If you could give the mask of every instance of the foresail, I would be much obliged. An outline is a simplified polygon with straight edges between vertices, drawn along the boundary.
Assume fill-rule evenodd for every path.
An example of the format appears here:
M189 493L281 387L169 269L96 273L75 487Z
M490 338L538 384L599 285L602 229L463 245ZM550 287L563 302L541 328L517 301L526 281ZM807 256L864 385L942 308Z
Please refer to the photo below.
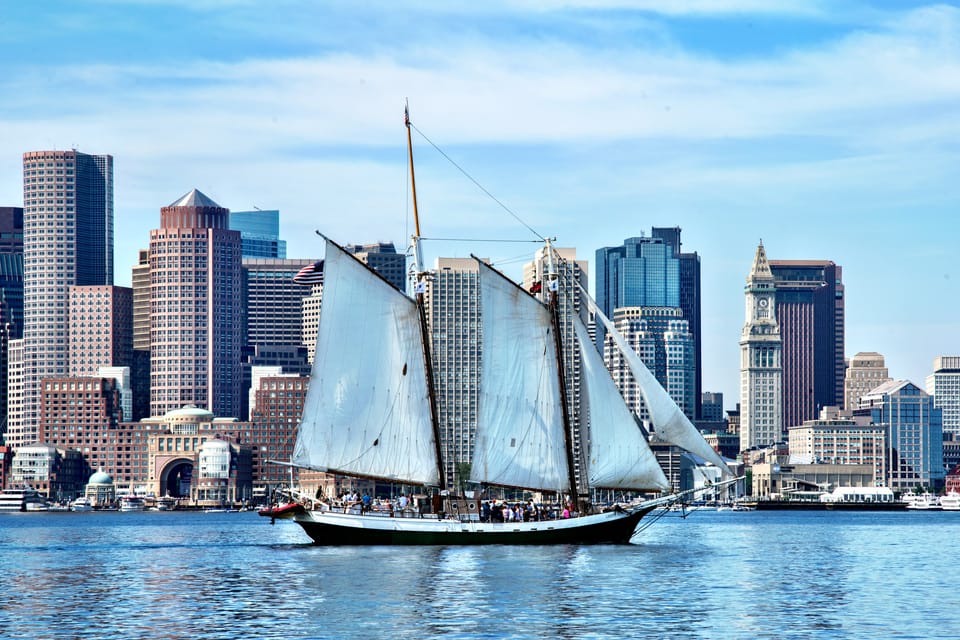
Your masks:
M550 311L540 302L488 265L478 260L482 324L482 362L475 448L470 479L475 482L540 490L557 491L569 490L557 361Z
M589 456L588 470L590 486L596 488L629 489L667 491L670 485L648 444L644 434L636 423L633 414L624 402L599 353L593 345L586 328L578 316L574 320L578 342L582 356L582 382L589 419Z
M646 366L640 357L626 342L622 335L601 311L595 301L588 295L584 295L597 320L602 323L622 354L630 369L641 392L656 434L661 439L698 456L718 467L726 478L733 475L718 453L710 446Z
M415 484L438 484L438 477L421 332L417 304L328 239L325 253L323 293L313 369L293 458L293 464L337 473L395 480Z

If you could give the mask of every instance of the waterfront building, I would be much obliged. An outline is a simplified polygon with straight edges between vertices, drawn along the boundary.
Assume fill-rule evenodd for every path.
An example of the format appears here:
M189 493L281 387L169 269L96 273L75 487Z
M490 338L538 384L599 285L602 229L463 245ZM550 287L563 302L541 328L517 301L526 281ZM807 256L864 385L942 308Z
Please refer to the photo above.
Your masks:
M460 488L469 477L469 466L473 456L476 428L481 358L479 330L482 312L479 300L479 266L472 258L439 258L435 261L433 277L427 281L424 302L427 320L431 335L431 349L436 387L441 392L437 400L438 416L446 475L446 486Z
M117 433L122 414L121 396L118 382L112 378L76 377L44 378L40 402L40 422L38 436L40 442L58 447L81 451L89 469L105 468L115 476L134 478L135 472L132 463L137 452L126 449L118 442Z
M621 246L600 248L596 253L596 298L599 307L609 319L617 307L679 307L693 338L694 386L694 410L688 415L692 419L701 418L699 405L702 386L702 349L700 271L700 259L697 253L682 253L681 248L681 228L653 227L651 237L628 237ZM604 334L602 327L597 327L598 344L603 344Z
M217 415L238 417L241 407L241 376L240 365L242 321L240 233L228 228L229 211L195 189L161 210L160 228L151 230L149 251L151 282L151 415L160 415L188 404L205 407Z
M741 361L740 366L740 416L739 427L741 451L782 441L785 436L783 428L783 391L782 346L779 326L775 312L778 294L763 245L759 243L745 289L746 317L740 340Z
M112 476L100 469L90 476L84 489L83 494L91 503L95 507L103 507L111 505L115 502L117 497L115 485Z
M891 380L882 355L875 352L859 352L851 358L849 364L846 369L844 383L844 407L848 412L858 408L860 398L882 384Z
M943 428L944 433L954 436L960 436L960 356L936 356L933 363L933 373L926 377L926 392L934 398L934 405L942 410Z
M0 207L0 443L8 426L8 369L10 341L21 338L23 330L23 305L24 283L23 252L23 209L18 207Z
M61 449L44 443L35 443L18 447L13 457L8 487L29 487L44 495L49 499L58 502L67 502L82 494L85 479L87 475L86 467L80 452L75 449Z
M944 483L942 411L934 405L934 399L911 382L903 380L893 380L879 386L860 399L860 406L853 415L868 415L874 424L884 427L886 435L886 462L887 476L884 484L895 491L909 491L920 485L935 491L942 488Z
M286 241L279 238L279 210L262 210L258 209L251 211L230 211L229 228L240 232L243 258L286 259Z
M876 485L884 485L887 476L885 430L882 425L872 424L868 416L841 417L836 407L825 407L818 419L805 421L802 425L788 427L788 443L791 462L801 464L870 464L873 468Z
M720 431L702 433L707 443L725 459L736 460L740 450L739 434Z
M297 430L303 411L303 406L310 380L308 376L275 375L259 377L254 390L255 399L252 404L248 441L254 443L252 465L255 484L263 488L262 495L269 495L274 488L290 485L291 468L271 463L271 461L284 461L292 459ZM302 470L294 470L294 476L302 475Z
M70 288L68 296L69 330L68 334L69 344L68 375L72 377L95 376L100 367L131 367L133 360L133 292L131 288L106 285L92 286L75 286Z
M832 261L816 260L770 260L769 265L776 289L776 318L779 326L781 343L783 422L785 426L800 425L806 420L815 419L823 406L839 406L844 398L845 350L845 301L841 267Z
M752 486L751 494L753 498L801 498L814 499L824 492L830 492L839 487L856 487L869 488L876 487L874 466L870 464L785 464L778 462L764 462L752 464Z
M23 383L22 394L10 408L11 418L6 441L14 447L36 441L39 419L41 381L46 378L59 378L68 375L68 290L70 286L109 285L113 283L113 158L108 155L90 155L73 150L61 151L36 151L23 153L24 341L22 369Z
M227 506L252 500L251 452L249 448L218 439L210 439L202 443L197 454L197 468L191 488L191 500L195 505L209 507Z
M682 310L677 307L621 307L614 310L612 321L617 329L688 418L693 418L696 405L693 395L695 386L694 342L687 322L682 316ZM648 421L649 417L639 387L633 377L623 355L610 339L606 341L604 352L606 365L631 410L644 421Z

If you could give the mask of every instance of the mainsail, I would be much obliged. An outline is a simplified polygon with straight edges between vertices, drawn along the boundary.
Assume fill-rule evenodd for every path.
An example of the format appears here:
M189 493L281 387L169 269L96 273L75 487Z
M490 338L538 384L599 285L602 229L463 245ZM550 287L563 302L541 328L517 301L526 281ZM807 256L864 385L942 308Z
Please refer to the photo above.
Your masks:
M641 392L655 432L659 438L698 456L718 467L724 477L734 477L721 457L704 439L702 435L679 408L656 378L649 370L638 355L626 342L622 335L602 312L594 300L584 291L584 297L597 320L602 323L622 354Z
M670 485L648 444L644 434L636 423L633 414L624 402L579 316L574 319L578 344L582 355L582 384L589 421L589 481L591 487L601 488L669 491Z
M549 491L569 491L568 471L565 453L558 367L550 309L484 262L478 261L482 318L482 362L475 448L470 478L474 482Z
M351 475L386 479L414 484L438 484L438 475L427 386L424 350L417 307L414 302L329 239L325 251L323 296L314 363L292 463L298 466Z

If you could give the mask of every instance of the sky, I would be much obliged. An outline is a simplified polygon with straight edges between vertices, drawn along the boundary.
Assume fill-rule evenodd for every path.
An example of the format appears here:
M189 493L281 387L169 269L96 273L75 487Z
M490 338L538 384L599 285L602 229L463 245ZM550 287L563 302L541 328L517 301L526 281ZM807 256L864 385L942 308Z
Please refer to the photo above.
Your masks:
M845 353L883 353L891 376L923 386L937 355L960 355L960 271L956 263L960 183L960 4L876 0L568 0L460 2L324 2L232 0L53 0L2 3L0 30L0 206L22 206L22 153L63 148L115 157L115 283L128 286L131 268L159 222L159 210L195 187L230 210L278 209L290 258L322 257L319 231L342 243L389 241L406 248L413 226L403 109L409 103L413 132L418 208L426 258L486 256L515 280L545 235L589 262L592 277L596 250L661 227L681 227L683 250L700 254L703 315L703 389L723 393L727 409L738 402L740 334L746 317L743 289L759 242L772 260L831 260L842 267L846 296Z

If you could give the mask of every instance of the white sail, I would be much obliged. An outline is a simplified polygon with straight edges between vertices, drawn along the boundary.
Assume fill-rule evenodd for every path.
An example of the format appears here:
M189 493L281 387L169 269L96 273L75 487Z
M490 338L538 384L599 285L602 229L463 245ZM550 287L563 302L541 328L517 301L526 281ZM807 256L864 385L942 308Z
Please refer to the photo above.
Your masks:
M563 420L557 359L550 311L540 302L492 268L478 260L482 325L482 362L475 448L471 470L471 481L484 483L549 491L569 490L568 470L564 445Z
M439 479L436 459L419 314L414 302L328 239L325 252L323 294L313 369L293 458L296 465L338 473L425 484L437 484Z
M627 343L622 335L601 311L594 300L584 292L584 296L598 321L602 322L608 334L613 338L629 367L641 392L656 434L661 439L696 455L717 466L725 477L732 477L730 470L718 453L705 441L702 435L690 421L646 366L640 357Z
M632 413L625 403L578 315L574 321L579 346L582 354L581 383L585 392L589 419L589 481L591 487L666 491L670 489L670 485L648 444Z

